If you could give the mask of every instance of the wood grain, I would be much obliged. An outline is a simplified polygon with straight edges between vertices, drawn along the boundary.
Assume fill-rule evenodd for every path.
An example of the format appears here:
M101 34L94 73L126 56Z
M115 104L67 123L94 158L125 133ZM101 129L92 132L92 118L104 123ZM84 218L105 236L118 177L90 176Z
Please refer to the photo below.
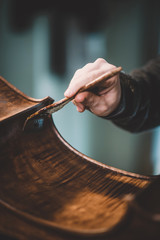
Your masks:
M154 201L155 198L160 199L160 192L158 186L159 176L144 176L119 170L100 163L84 155L73 148L65 141L56 128L51 115L45 115L31 121L27 128L23 131L24 120L31 114L42 107L44 107L53 101L50 97L40 100L34 100L26 96L1 77L0 82L0 156L0 232L3 240L10 239L29 240L33 239L48 240L52 239L56 240L89 239L105 240L134 239L160 239L159 201ZM152 195L148 194L152 190Z

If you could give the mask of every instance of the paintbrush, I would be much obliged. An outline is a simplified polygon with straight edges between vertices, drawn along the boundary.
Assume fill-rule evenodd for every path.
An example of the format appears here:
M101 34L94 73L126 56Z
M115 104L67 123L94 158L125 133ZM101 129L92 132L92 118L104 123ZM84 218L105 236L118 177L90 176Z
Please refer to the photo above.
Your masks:
M89 83L79 89L74 96L70 97L71 98L66 98L66 97L52 104L48 105L44 107L32 114L28 117L27 118L24 124L23 130L24 129L26 125L29 120L37 118L39 116L41 116L47 114L51 114L59 110L65 106L67 104L74 99L77 94L86 91L91 91L91 90L96 88L99 85L108 79L118 74L122 69L122 67L116 67L112 69Z

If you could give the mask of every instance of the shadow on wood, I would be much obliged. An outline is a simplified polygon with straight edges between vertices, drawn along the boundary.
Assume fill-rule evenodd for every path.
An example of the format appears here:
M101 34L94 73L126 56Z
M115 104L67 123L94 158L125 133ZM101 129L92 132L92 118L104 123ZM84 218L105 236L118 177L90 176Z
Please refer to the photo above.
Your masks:
M160 239L160 180L159 176L144 176L119 170L100 163L82 154L70 146L62 137L57 130L55 126L51 115L45 115L31 121L27 128L23 132L23 126L26 119L29 115L54 101L50 97L40 100L33 99L26 96L1 77L0 82L0 167L0 239L9 240L21 239L26 240L35 239L46 240L64 240L93 239L102 240L155 239Z

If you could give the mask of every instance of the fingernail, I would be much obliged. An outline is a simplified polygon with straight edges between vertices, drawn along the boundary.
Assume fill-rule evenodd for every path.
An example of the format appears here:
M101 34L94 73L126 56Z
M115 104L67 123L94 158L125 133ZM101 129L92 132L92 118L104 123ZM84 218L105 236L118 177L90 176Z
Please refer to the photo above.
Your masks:
M77 111L80 112L82 112L82 107L81 109L78 105L77 107Z
M83 112L84 111L84 107L80 105L77 106L77 111L79 112Z

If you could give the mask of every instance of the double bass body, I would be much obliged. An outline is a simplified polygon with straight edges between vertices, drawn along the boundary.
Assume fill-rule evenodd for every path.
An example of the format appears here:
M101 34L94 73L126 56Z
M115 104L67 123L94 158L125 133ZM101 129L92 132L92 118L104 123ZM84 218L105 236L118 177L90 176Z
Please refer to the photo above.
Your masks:
M31 121L24 131L23 126L26 119L29 115L41 108L53 102L50 97L40 100L33 99L26 96L1 77L0 82L0 166L0 233L1 239L11 239L28 240L32 239L49 240L95 239L99 240L152 239L160 239L160 203L159 176L143 176L122 171L102 164L82 154L70 146L61 136L55 126L51 115L45 115Z

